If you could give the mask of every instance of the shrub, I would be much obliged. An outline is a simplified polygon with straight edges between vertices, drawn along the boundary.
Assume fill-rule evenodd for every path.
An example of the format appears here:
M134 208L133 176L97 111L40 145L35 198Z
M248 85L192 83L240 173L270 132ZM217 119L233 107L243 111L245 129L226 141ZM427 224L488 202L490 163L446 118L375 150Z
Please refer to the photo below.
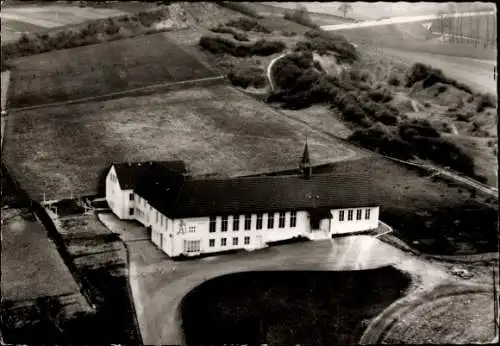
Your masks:
M242 3L237 2L233 2L223 1L224 2L219 2L217 3L218 5L229 9L249 16L255 18L261 18L261 16L253 9Z
M389 78L388 83L389 85L396 86L396 87L400 85L401 82L400 82L399 78L398 78L394 76L393 76Z
M296 9L286 9L284 13L284 19L292 21L297 23L314 29L318 29L319 27L317 24L313 23L313 22L310 17L307 9L303 5L299 5Z
M454 114L456 120L459 121L467 122L474 117L474 114L472 112L462 113L457 112L457 113Z
M385 125L392 126L397 125L398 121L398 117L394 114L387 110L383 110L375 114L375 118L383 124Z
M440 137L439 132L430 125L406 123L399 124L399 134L402 139L410 142L416 137L435 138Z
M424 107L426 108L430 108L431 106L432 105L428 102L424 102Z
M253 19L242 17L239 18L226 23L226 26L231 27L232 27L245 31L250 31L266 33L271 33L271 31L262 25L257 21Z
M285 44L280 41L259 40L252 44L240 44L222 37L218 37L202 36L199 42L200 46L205 49L214 54L228 54L237 57L262 56L266 56L281 52L286 48Z
M261 88L265 86L266 82L265 73L263 69L259 68L252 67L252 68L241 69L235 70L234 69L227 75L232 84L239 87L246 88L250 86L257 88Z
M479 113L483 111L486 107L496 108L497 104L495 103L497 103L494 96L490 94L484 94L480 96L476 107L476 111Z
M391 94L384 91L379 90L375 90L368 93L368 97L369 96L371 100L376 101L374 102L385 103L390 101L394 98L393 97Z
M339 62L344 62L351 63L359 58L355 47L348 42L343 36L319 30L309 30L303 35L308 39L310 50L314 50L320 54L324 55L332 51L336 56Z
M448 89L448 86L446 85L439 85L437 89L437 93L440 94L444 92Z

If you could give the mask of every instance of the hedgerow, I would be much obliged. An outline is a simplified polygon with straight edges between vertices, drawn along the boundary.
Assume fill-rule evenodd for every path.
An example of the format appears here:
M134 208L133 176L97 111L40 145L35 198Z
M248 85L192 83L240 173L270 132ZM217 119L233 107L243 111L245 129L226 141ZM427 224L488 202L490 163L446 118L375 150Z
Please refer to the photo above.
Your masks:
M200 46L205 49L214 54L228 54L237 57L262 56L267 56L281 52L287 47L282 41L271 41L262 39L250 44L241 44L222 37L202 36L199 41Z

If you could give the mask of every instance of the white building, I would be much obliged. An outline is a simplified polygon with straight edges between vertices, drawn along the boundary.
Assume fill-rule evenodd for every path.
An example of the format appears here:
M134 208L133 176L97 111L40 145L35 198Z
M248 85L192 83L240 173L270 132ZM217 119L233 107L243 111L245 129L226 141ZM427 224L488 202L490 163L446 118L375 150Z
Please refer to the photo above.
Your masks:
M121 219L137 220L150 230L151 240L169 256L193 255L239 249L252 249L264 247L268 243L304 236L312 240L326 239L339 234L362 232L378 227L379 209L374 189L367 175L326 174L312 175L307 143L300 166L300 174L292 176L266 176L225 179L194 179L186 175L186 170L182 161L148 163L120 164L112 165L106 178L106 199L112 211Z

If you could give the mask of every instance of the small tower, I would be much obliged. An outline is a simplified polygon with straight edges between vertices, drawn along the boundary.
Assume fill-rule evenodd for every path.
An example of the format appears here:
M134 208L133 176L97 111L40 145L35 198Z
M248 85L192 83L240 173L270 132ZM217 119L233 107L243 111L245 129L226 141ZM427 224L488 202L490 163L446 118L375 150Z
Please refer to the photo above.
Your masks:
M312 175L312 168L310 160L310 155L309 155L307 139L305 144L304 149L299 167L300 175L303 179L311 179Z

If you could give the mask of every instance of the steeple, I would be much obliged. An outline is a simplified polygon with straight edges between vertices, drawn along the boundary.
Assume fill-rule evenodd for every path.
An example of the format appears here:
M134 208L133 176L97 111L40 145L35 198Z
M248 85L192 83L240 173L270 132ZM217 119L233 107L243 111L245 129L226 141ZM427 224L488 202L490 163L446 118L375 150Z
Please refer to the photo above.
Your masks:
M312 176L312 169L308 147L307 139L306 137L306 142L304 148L301 161L299 167L300 174L302 178L306 179L310 179Z

